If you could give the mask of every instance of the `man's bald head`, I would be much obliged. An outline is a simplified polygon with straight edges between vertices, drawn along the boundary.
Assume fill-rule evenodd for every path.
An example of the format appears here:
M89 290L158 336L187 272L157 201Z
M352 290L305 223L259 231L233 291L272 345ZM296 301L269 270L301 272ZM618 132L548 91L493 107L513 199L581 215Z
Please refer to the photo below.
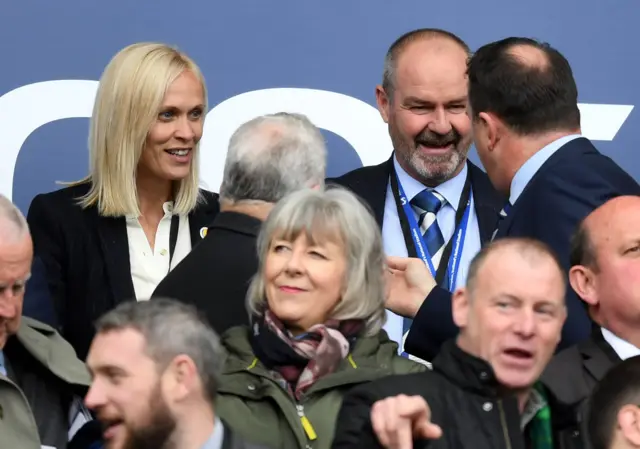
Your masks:
M436 47L443 44L448 44L458 48L468 57L471 52L469 46L460 38L454 34L444 30L433 28L422 28L405 33L390 46L385 57L382 86L388 96L392 96L394 91L395 82L400 58L404 55L406 50L414 44L419 42L425 49L428 46Z
M22 239L29 234L29 230L27 222L21 211L4 195L0 194L0 242L9 242L13 243L17 240Z
M598 249L613 239L622 237L628 230L637 228L640 224L640 196L620 196L609 200L594 210L581 221L571 240L570 266L584 266L596 271L598 270Z
M466 287L471 296L477 284L478 277L482 277L483 270L493 270L494 266L493 262L506 257L517 257L531 264L546 263L551 263L558 271L564 283L564 270L556 254L549 246L542 242L534 239L526 238L504 238L495 241L481 249L475 256L470 264L467 279L467 283Z

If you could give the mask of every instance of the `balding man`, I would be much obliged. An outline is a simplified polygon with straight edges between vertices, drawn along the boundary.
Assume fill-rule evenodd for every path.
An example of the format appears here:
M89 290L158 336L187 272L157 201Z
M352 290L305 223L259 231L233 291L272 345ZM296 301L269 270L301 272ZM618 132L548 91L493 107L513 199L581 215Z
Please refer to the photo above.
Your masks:
M381 116L388 126L394 152L389 160L377 166L361 168L329 181L343 185L355 192L369 204L382 230L385 253L391 256L420 258L429 268L433 279L430 296L411 299L401 296L391 297L386 303L390 313L385 327L391 338L399 342L405 352L429 361L436 355L443 342L455 336L457 332L451 314L451 291L465 284L470 261L483 245L490 241L502 202L483 171L467 160L471 139L471 126L467 110L467 88L466 64L471 49L457 36L441 29L419 29L404 34L393 43L386 54L382 84L376 87L376 99Z
M566 317L564 273L555 255L547 245L531 239L503 239L483 248L471 262L466 288L457 289L453 297L453 317L460 330L458 338L445 344L433 363L433 371L412 375L388 377L354 389L346 396L338 419L333 449L426 447L421 439L433 439L427 447L452 449L465 448L481 449L510 448L581 448L582 440L576 437L578 428L571 409L558 402L553 394L537 380L554 353ZM414 263L412 269L419 269L420 265Z
M527 38L511 37L481 47L472 57L469 64L469 100L475 146L493 185L508 197L495 237L531 237L547 243L558 254L565 272L569 270L570 238L578 223L588 214L609 199L622 195L640 195L640 185L610 159L599 153L589 140L581 135L577 88L569 63L563 55L548 45ZM570 287L567 297L568 316L559 350L588 338L591 326L580 300Z
M608 201L585 218L572 239L570 283L583 301L595 326L589 339L560 353L552 360L543 379L564 401L576 405L579 412L595 385L611 367L626 359L640 354L640 196L623 196Z
M71 346L59 336L55 330L47 325L22 316L22 306L26 283L29 278L33 255L32 243L27 223L20 211L5 197L0 194L0 447L15 449L38 449L45 447L64 449L68 447L68 441L91 417L81 405L81 399L90 384L90 376L85 366L77 357ZM83 447L78 440L74 440L73 447ZM92 442L83 432L81 440Z
M326 148L322 134L305 115L284 112L257 117L240 126L230 139L220 191L220 212L208 227L203 229L204 238L181 263L176 266L157 287L152 296L173 298L194 305L204 313L217 333L222 334L230 327L249 324L245 298L249 282L258 270L256 242L259 229L275 203L288 194L301 189L323 187L326 167Z

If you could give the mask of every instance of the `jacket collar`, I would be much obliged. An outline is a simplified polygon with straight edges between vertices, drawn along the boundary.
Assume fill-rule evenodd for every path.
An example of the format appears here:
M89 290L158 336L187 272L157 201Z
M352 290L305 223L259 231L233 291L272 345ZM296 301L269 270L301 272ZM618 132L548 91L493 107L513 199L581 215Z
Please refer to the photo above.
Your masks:
M490 398L504 397L509 394L499 383L491 366L484 360L470 354L461 349L454 340L448 340L442 347L438 355L433 362L433 370L439 373L461 388L469 392ZM576 416L571 406L558 400L549 389L545 389L547 400L552 411L552 419L554 427L561 428L576 424Z
M83 387L88 387L91 381L90 376L85 364L78 359L73 348L50 326L27 317L22 317L21 323L16 335L9 339L6 346L7 350L5 354L16 354L16 358L20 357L21 351L25 351L29 354L40 364L65 383Z
M484 360L470 354L460 348L455 340L450 340L444 343L438 355L433 361L433 370L448 378L452 382L465 390L487 397L494 397L498 395L500 385L491 366Z

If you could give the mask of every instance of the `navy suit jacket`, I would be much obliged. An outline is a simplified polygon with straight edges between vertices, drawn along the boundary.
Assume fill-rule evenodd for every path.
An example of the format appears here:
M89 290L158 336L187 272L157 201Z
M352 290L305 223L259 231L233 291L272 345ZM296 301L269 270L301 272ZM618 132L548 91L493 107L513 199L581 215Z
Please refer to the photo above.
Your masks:
M452 319L451 293L444 288L436 287L427 298L412 323L410 331L405 341L405 351L426 360L431 360L439 350L443 343L457 335L458 329ZM346 187L358 195L369 206L381 229L384 216L384 210L390 171L394 164L391 159L379 165L360 168L339 177L325 180L327 184L335 183ZM482 246L489 242L497 224L500 211L505 200L496 192L485 173L471 162L467 162L470 174L475 208Z
M554 153L541 167L528 184L500 225L495 238L510 237L531 237L547 243L557 254L566 272L570 269L570 239L581 221L595 209L610 199L622 195L640 195L640 185L611 159L603 155L585 138L579 138L567 143ZM567 299L568 316L563 329L558 351L583 341L590 337L591 323L584 304L568 284ZM415 318L404 346L408 352L426 360L431 360L439 349L424 343L424 332L418 323L426 322L429 312L430 304L450 298L450 292L436 288L428 296Z
M49 289L46 268L43 262L39 257L35 257L32 264L31 272L31 276L27 282L25 291L22 314L25 316L32 318L49 325L58 330L58 322L53 300Z

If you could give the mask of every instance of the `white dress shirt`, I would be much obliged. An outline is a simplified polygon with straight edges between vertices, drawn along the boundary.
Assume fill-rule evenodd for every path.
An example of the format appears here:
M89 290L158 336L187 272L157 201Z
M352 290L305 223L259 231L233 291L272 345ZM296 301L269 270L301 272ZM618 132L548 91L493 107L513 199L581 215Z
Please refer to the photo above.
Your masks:
M601 332L605 340L613 349L622 361L635 356L640 355L640 349L636 347L630 343L622 339L614 334L610 331L604 328L601 328Z
M126 216L126 223L132 279L135 293L137 300L148 300L161 280L181 261L188 255L191 249L191 241L188 216L179 216L179 228L174 252L170 262L170 233L173 203L168 201L162 205L165 213L158 226L155 237L155 244L153 250L137 217Z
M451 238L455 230L455 217L467 176L468 168L466 163L460 173L453 178L434 188L447 202L437 213L437 222L440 228L446 244ZM385 204L382 232L384 250L387 255L407 257L408 253L398 215L397 205L391 189L390 183L388 183ZM470 261L481 248L481 243L478 224L474 204L475 198L472 198L466 233L460 263L454 288L465 284ZM423 191L426 187L403 170L394 155L393 163L397 174L408 201L412 200L416 195ZM387 321L384 327L390 338L400 344L399 352L403 350L402 343L403 317L387 310Z

